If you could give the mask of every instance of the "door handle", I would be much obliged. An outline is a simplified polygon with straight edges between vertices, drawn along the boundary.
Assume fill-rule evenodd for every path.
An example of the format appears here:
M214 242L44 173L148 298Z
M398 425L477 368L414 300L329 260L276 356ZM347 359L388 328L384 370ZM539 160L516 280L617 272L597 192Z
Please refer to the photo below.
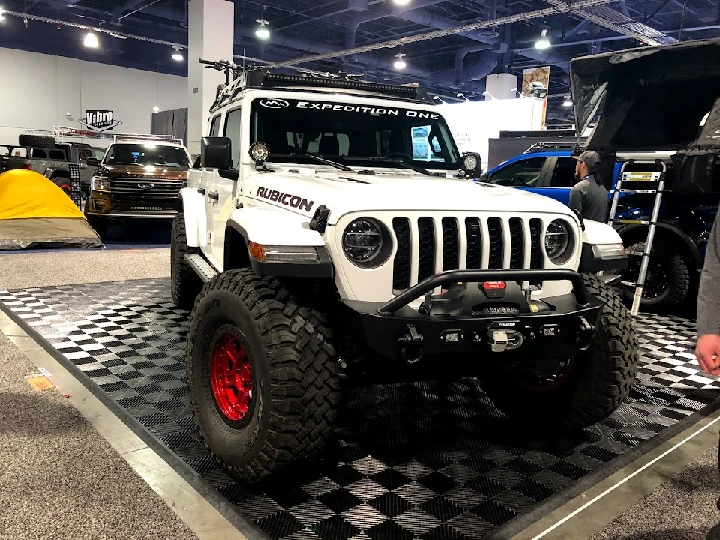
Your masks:
M219 194L217 191L213 191L213 192L208 193L208 198L212 200L217 201L219 200Z
M197 192L202 195L205 195L206 191L205 188L197 188Z

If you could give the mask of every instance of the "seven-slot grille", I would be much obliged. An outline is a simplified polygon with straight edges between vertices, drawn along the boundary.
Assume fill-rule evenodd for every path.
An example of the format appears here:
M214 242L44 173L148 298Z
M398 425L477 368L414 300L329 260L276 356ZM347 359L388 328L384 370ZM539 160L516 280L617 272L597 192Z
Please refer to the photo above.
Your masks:
M461 218L445 217L438 219L431 217L420 217L415 225L416 241L413 241L413 227L409 218L394 218L392 224L398 244L393 266L393 290L399 293L439 272L461 268L461 247L464 243L465 269L504 269L506 258L510 261L507 267L511 269L542 269L544 258L541 245L543 228L541 219L533 218L526 224L522 218L512 217L505 222L499 217L480 218L474 217ZM417 274L413 276L412 261L413 249L417 249ZM484 247L487 251L487 263L483 264ZM529 244L529 255L525 250Z

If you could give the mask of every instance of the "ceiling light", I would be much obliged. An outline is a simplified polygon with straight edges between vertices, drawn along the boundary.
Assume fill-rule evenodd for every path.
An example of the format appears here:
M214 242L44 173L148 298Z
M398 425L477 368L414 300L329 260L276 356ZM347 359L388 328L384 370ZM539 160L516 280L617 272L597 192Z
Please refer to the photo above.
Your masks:
M153 112L156 114L160 112L160 109L157 105L153 107Z
M5 19L5 17L4 12L5 12L4 8L0 7L0 21L4 21Z
M393 0L394 4L402 6L407 5L413 0Z
M406 61L402 59L406 55L402 53L399 53L395 55L396 60L393 65L395 69L400 70L404 70L407 66Z
M184 57L180 51L179 47L173 47L173 53L171 56L172 59L177 62L182 62L184 59Z
M88 32L84 38L84 46L88 48L99 48L99 41L97 35L92 32Z
M569 108L573 106L573 103L571 99L567 98L566 98L564 102L562 103L562 107Z
M547 37L547 29L543 29L541 32L541 36L535 43L535 48L540 50L545 49L551 47L551 43Z
M256 37L263 40L266 40L270 38L269 22L264 19L259 19L256 21L259 25L255 32Z

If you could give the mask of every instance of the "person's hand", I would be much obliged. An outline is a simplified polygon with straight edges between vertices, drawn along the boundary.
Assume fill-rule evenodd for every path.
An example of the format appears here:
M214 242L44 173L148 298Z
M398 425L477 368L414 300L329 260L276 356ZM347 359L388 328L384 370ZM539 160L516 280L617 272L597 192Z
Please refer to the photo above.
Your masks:
M698 340L695 352L700 368L705 372L712 375L720 376L720 335L716 334L707 334L701 336Z

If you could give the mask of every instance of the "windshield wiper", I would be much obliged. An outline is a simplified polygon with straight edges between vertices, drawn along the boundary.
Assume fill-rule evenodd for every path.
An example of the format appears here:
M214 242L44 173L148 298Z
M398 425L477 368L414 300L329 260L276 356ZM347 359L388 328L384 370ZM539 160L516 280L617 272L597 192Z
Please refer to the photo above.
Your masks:
M305 152L307 153L292 153L288 155L295 157L309 157L320 163L332 166L343 171L348 172L354 171L349 167L338 162L330 160L321 155L313 153Z
M390 163L401 166L403 168L410 169L421 174L431 176L444 176L441 174L432 172L422 167L401 158L399 159L395 159L387 157L354 157L348 159L355 159L359 161L364 161L384 163Z

